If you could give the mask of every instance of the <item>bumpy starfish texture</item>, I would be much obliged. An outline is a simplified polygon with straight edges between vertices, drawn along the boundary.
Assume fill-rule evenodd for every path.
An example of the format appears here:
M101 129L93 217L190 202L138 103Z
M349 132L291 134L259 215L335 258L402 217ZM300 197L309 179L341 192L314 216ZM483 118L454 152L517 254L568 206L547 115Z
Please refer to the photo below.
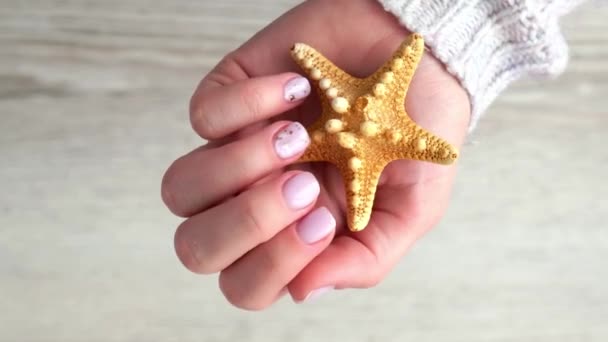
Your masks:
M404 103L411 80L424 52L424 40L419 34L413 34L405 40L389 60L373 74L363 79L354 77L339 68L310 46L300 43L295 44L291 51L293 59L312 79L320 100L322 111L320 118L307 129L313 141L298 162L329 162L337 166L345 182L347 205L347 223L350 231L361 231L369 224L376 190L381 172L390 162L400 159L408 159L432 162L445 165L453 163L458 157L458 149L418 125L406 113Z

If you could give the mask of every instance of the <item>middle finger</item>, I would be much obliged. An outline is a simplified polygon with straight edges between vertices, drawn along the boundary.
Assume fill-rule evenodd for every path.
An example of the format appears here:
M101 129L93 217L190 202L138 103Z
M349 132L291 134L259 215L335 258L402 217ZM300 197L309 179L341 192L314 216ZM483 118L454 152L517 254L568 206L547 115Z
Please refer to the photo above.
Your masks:
M214 149L198 149L175 161L167 171L163 179L162 190L163 200L172 212L183 217L187 217L201 211L250 185L271 172L287 165L297 159L309 145L310 139L306 130L299 122L277 122L261 131L242 139Z
M316 201L320 191L319 184L312 173L295 171L287 173L273 180L257 186L213 208L192 217L181 224L175 235L175 246L177 254L184 265L193 272L206 274L220 271L258 245L270 239L280 231L307 213Z

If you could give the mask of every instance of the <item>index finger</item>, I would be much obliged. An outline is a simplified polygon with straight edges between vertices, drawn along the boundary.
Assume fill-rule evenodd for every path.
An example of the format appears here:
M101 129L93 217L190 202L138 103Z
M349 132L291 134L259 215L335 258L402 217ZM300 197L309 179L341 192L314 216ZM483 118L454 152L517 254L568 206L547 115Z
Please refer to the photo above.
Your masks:
M193 128L200 136L206 139L218 139L259 121L280 114L293 108L299 104L309 95L311 90L309 80L295 73L283 73L283 74L246 79L223 85L209 78L203 80L191 99L190 110L190 120Z

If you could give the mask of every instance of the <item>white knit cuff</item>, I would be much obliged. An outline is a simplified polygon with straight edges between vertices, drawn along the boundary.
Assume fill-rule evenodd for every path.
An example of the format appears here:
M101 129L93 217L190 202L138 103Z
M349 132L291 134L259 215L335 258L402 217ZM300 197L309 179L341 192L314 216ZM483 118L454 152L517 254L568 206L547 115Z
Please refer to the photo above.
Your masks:
M558 25L558 18L576 5L579 0L435 0L378 0L386 10L398 17L400 21L408 30L422 34L433 54L446 65L448 71L457 77L470 96L472 114L469 132L473 131L482 115L494 101L498 95L514 81L524 76L551 77L560 74L566 67L568 60L568 47Z

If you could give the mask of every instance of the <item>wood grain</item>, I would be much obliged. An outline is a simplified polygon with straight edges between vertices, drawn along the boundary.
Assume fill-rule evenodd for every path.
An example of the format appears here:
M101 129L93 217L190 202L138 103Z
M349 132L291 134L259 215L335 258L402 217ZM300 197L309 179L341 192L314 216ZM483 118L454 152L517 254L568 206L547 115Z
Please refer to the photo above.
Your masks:
M314 304L296 307L287 300L265 313L247 314L231 308L221 296L214 277L195 277L183 269L173 254L172 237L179 220L170 215L160 202L159 187L162 174L172 160L202 142L191 132L187 118L187 103L197 81L223 56L298 1L260 0L253 1L65 0L30 1L0 0L0 329L1 341L307 341L311 340L394 341L562 341L608 341L608 278L607 187L608 153L604 140L608 131L608 9L589 4L567 17L563 26L573 52L567 73L553 81L525 81L513 86L493 105L465 150L451 208L440 226L421 242L380 287L371 290L337 292Z

